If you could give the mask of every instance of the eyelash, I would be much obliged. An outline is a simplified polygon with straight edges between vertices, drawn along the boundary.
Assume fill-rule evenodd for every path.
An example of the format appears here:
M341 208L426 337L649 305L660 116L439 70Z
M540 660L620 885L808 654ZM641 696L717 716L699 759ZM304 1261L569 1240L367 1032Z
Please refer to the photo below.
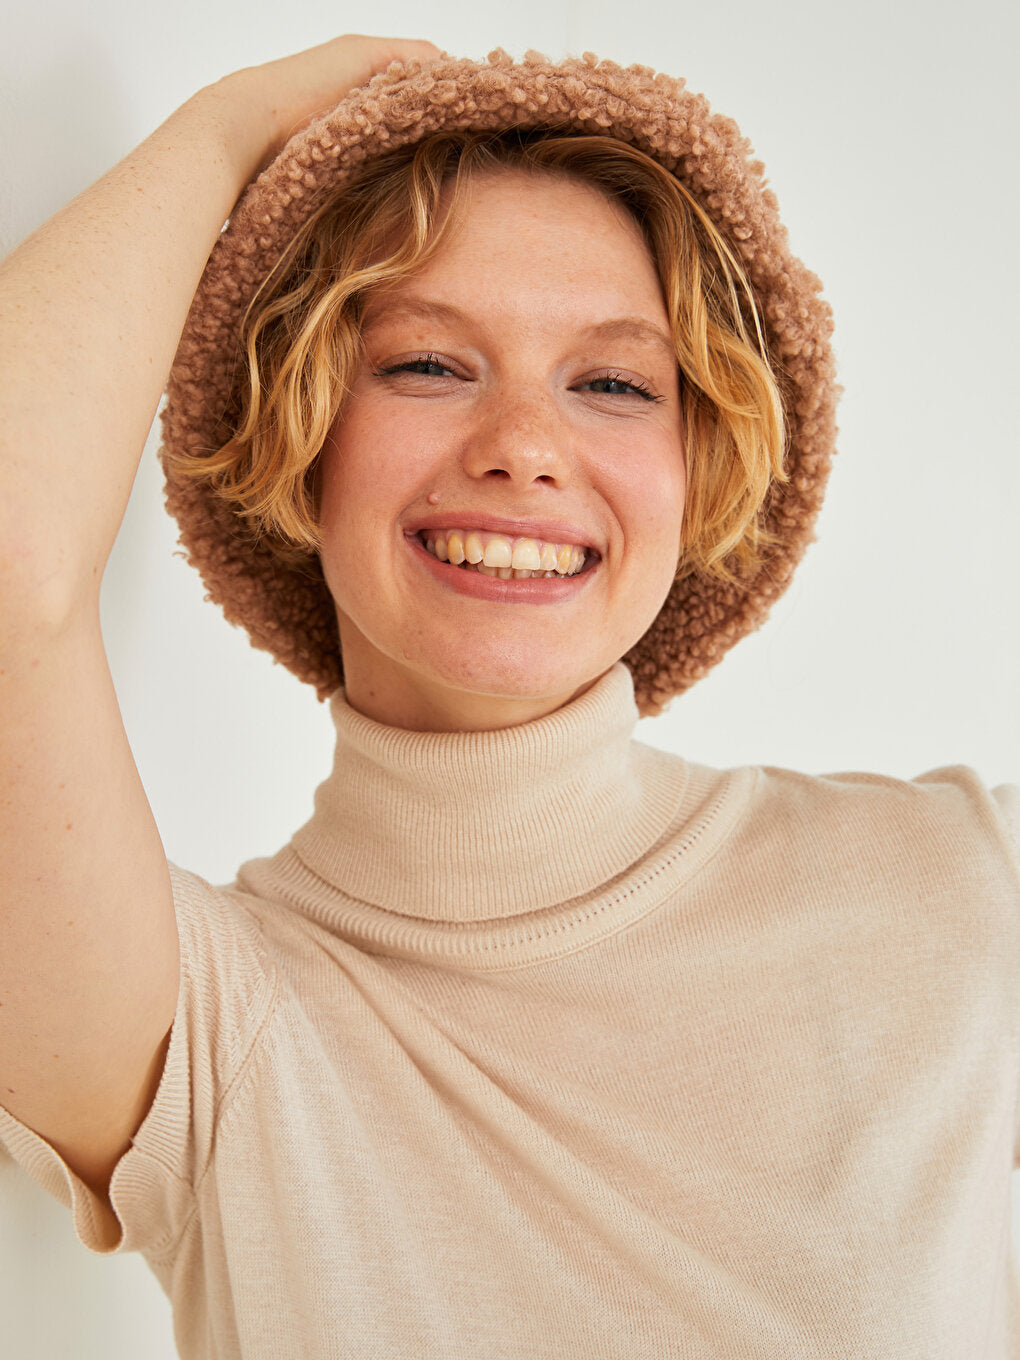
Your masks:
M619 374L612 371L587 380L590 383L606 383L611 384L616 383L630 388L645 400L651 403L661 402L665 398L655 395L647 385L642 382L625 379Z
M435 354L429 353L418 358L405 361L387 368L373 371L375 377L385 377L400 372L417 372L418 376L440 376L421 373L419 367L435 367L451 371ZM610 371L604 374L588 379L587 383L598 383L617 384L630 388L632 392L650 403L662 402L664 398L656 395L643 382L624 379L618 372ZM604 393L600 395L618 395L616 394Z
M387 368L373 371L375 377L384 377L400 372L411 372L418 366L433 366L450 371L448 365L444 364L435 354L430 353L423 356L410 360L405 361ZM437 375L419 374L419 376L435 376Z

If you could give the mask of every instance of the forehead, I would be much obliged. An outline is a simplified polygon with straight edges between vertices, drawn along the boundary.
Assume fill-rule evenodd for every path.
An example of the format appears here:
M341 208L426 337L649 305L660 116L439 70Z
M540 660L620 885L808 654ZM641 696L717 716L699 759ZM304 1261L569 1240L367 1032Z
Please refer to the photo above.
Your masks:
M365 328L384 326L388 324L426 327L431 324L456 328L472 327L474 319L473 314L454 305L437 301L426 294L407 292L388 296L366 319ZM661 358L672 363L676 360L675 348L662 326L639 315L624 315L591 322L579 326L580 338L596 344L603 342L620 342L644 347L658 352Z
M668 327L658 271L638 224L626 209L594 186L566 175L513 169L473 173L458 195L435 250L424 263L400 281L366 295L363 315L366 328L385 320L453 321L453 313L485 313L604 328L612 323L618 335L644 339ZM445 207L450 210L454 192L447 186Z

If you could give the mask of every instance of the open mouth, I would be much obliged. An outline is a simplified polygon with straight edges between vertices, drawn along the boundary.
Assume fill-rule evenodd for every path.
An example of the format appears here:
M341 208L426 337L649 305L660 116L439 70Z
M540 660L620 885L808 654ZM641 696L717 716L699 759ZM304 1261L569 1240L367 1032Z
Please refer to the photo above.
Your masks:
M416 534L418 541L431 556L458 569L501 579L565 579L591 569L600 559L595 549L572 543L557 543L524 536L514 537L477 530L452 529L447 531L429 529Z

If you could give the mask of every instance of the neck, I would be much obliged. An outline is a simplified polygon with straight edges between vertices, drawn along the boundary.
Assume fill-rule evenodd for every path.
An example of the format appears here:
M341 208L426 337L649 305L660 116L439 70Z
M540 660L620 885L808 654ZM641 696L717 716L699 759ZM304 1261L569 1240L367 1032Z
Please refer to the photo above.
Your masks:
M469 922L524 915L574 898L617 876L654 842L675 813L675 796L660 797L649 783L641 746L631 740L637 716L630 673L618 663L574 702L531 723L487 731L431 732L385 726L355 710L340 690L331 702L338 738L333 775L317 790L315 815L291 842L300 859L316 874L351 897L421 919Z

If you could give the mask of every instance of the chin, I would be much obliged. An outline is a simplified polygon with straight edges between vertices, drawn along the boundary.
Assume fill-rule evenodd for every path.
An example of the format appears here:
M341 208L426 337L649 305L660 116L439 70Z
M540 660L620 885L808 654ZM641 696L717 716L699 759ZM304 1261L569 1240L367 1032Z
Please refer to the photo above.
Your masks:
M348 695L368 716L400 726L450 722L480 729L524 721L555 710L588 688L622 656L597 628L548 630L528 634L508 629L501 637L490 631L418 627L366 634L338 609ZM596 651L590 645L595 636L600 643Z
M534 657L514 658L503 656L496 661L477 660L471 664L452 667L444 666L433 680L438 685L480 698L509 701L564 701L577 691L584 689L614 664L615 659L594 661L586 666L540 663Z

